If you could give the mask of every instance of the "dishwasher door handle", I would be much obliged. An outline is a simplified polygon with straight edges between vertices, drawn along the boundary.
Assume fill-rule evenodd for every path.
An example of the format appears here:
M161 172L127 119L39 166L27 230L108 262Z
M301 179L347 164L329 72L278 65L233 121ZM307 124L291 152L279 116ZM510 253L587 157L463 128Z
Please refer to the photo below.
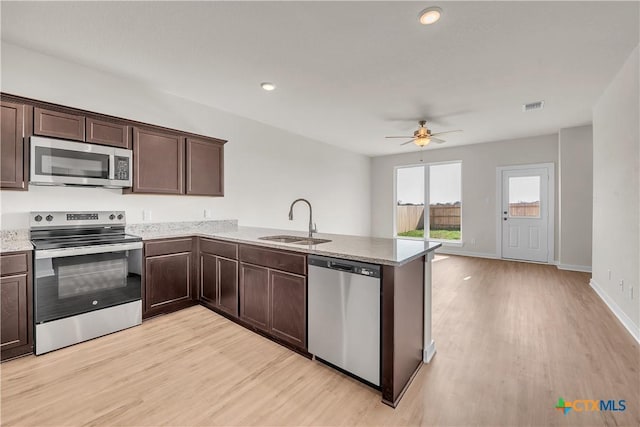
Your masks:
M348 272L353 272L354 268L353 266L344 264L338 263L332 261L328 263L328 267L332 269Z

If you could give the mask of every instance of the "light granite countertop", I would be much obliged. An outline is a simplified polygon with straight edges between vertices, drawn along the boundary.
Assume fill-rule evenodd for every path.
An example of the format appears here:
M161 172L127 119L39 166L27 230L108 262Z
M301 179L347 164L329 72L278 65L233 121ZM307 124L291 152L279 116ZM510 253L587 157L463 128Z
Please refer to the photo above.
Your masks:
M310 254L354 260L378 264L397 266L402 265L440 247L440 243L418 240L382 238L319 233L314 233L314 238L327 239L332 241L315 245L301 245L293 243L282 243L258 239L265 236L284 235L307 237L308 232L252 227L230 227L226 230L218 231L208 230L195 226L178 228L171 230L144 230L127 229L129 233L140 236L145 240L189 236L206 237L238 243L246 243L271 248L281 249Z
M19 229L17 230L2 230L0 233L0 253L4 253L24 251L29 251L34 249L29 237L29 230L23 229Z
M303 245L292 243L283 243L258 239L265 236L284 235L307 237L308 232L254 227L239 227L236 220L222 220L220 221L199 221L143 224L132 224L127 227L126 232L140 237L144 240L148 240L187 236L206 237L238 243L245 243L269 248L282 249L297 252L395 266L402 265L440 247L440 243L418 240L382 238L320 233L315 233L314 238L327 239L331 241L315 245ZM33 250L33 245L29 241L29 230L3 230L0 234L0 253L4 253Z

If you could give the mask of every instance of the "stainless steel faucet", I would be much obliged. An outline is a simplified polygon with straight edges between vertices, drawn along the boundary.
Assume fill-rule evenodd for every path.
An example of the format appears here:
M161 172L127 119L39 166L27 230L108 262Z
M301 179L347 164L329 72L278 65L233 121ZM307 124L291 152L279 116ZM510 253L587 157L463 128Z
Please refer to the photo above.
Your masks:
M294 205L298 202L304 202L308 204L309 208L309 238L313 238L313 233L318 231L317 230L316 226L313 222L312 217L312 207L309 201L303 198L300 198L293 201L290 207L289 214L289 220L293 220L293 211Z

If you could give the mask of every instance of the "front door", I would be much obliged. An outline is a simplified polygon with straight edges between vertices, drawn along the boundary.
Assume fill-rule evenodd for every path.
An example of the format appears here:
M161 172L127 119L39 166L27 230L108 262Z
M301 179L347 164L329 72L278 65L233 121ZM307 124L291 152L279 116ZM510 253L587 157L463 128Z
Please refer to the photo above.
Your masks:
M502 258L541 262L549 262L548 236L549 222L549 171L547 167L502 169Z

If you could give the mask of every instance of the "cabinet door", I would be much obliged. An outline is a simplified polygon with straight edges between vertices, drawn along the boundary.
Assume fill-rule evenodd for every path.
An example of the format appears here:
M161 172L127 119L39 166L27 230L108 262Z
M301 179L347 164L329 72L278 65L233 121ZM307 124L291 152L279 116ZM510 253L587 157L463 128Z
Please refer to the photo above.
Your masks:
M85 137L85 117L81 115L71 114L58 111L44 109L36 107L34 110L34 134L79 141L84 141Z
M187 138L186 141L186 194L212 196L223 196L223 165L224 161L223 156L224 145L213 142L191 138Z
M3 351L16 347L28 344L28 305L27 274L10 276L0 278L1 316L0 349Z
M219 307L230 314L237 316L238 312L238 261L217 257L218 284L219 294Z
M306 277L277 271L269 270L270 293L271 333L276 337L301 348L306 348Z
M28 108L27 106L20 104L3 101L0 104L1 108L0 119L1 120L0 127L1 134L0 144L1 178L0 187L4 189L26 189L25 177L28 180L26 168L24 166L25 152L24 144L25 126L25 114Z
M269 311L269 272L267 268L241 263L240 266L240 318L262 330L268 333L270 316Z
M145 285L146 296L145 301L145 309L148 311L165 306L175 305L177 303L186 302L192 299L191 278L191 253L179 253L175 254L147 257L145 263L146 270Z
M217 257L213 255L205 253L201 253L200 258L200 300L213 306L218 303L218 291L217 287L218 277L218 266Z
M133 150L134 154L134 169L133 192L144 193L184 194L184 138L176 134L140 128L134 128Z
M131 127L127 125L115 122L107 121L88 117L86 120L86 142L112 146L127 149L131 149Z

